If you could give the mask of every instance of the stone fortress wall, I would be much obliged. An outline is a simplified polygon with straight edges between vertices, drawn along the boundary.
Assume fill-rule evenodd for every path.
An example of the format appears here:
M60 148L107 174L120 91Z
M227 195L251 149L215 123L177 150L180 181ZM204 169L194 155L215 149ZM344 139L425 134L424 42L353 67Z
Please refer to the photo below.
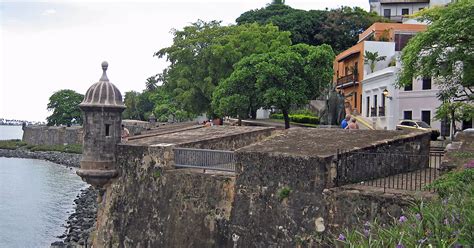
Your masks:
M22 140L27 143L33 145L54 145L77 144L83 144L83 130L82 126L74 126L70 127L62 126L26 126L24 129ZM148 122L132 120L125 120L122 122L129 131L131 136L140 134L150 129L150 125Z
M82 144L83 138L83 131L81 126L77 126L69 127L62 126L58 127L54 126L25 126L22 140L27 143L33 145L53 145L76 144Z
M335 154L333 147L322 142L326 135L334 139L331 143L337 146L342 142L351 146L350 141L341 140L338 144L337 137L349 133L344 130L303 130L294 128L281 134L264 130L248 134L234 136L234 142L225 142L225 138L206 139L199 146L197 141L180 144L172 135L155 138L159 144L120 144L117 153L117 168L119 176L106 186L100 205L94 244L100 247L296 247L302 244L317 246L316 241L330 231L335 231L375 218L389 221L392 216L399 216L403 208L408 206L410 198L394 194L370 193L334 187L332 170ZM210 172L194 169L175 169L173 165L173 147L187 147L212 148L220 140L219 149L236 150L237 164L236 173ZM395 131L361 131L352 133L359 141L367 141L364 151L390 150L423 154L430 152L419 147L429 147L429 133L406 134ZM179 134L184 137L195 137L201 132L219 131L204 128ZM247 146L247 142L238 142L239 136L244 140L253 137L256 144ZM290 191L284 198L280 191L285 188ZM319 151L313 147L321 147Z

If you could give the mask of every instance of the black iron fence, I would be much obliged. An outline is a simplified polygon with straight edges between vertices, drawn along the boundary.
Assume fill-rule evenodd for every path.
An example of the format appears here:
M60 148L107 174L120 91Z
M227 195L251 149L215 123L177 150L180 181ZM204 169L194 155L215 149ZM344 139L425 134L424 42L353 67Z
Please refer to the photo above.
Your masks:
M227 171L234 172L235 170L235 160L233 151L213 150L205 149L183 148L174 148L174 161L176 167L187 168L197 168L207 170Z
M432 152L428 155L422 155L398 153L377 153L350 151L338 150L336 165L336 170L337 174L335 180L336 187L349 184L358 184L368 186L381 187L385 190L386 189L417 190L426 190L425 186L429 184L439 177L439 170L443 155L443 152Z

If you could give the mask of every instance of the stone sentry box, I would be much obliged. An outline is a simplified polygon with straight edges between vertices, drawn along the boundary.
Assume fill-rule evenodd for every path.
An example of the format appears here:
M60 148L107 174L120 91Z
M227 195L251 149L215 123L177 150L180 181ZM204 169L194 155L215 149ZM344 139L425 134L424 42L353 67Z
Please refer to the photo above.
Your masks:
M122 97L120 92L116 86L109 82L106 73L108 66L107 62L102 63L103 74L99 81L91 86L86 93L83 101L79 106L83 113L84 127L83 155L80 163L82 167L76 173L91 185L100 187L107 183L110 179L116 177L118 173L115 166L116 145L121 142L121 123L122 119L121 114L124 110L125 106L122 101Z

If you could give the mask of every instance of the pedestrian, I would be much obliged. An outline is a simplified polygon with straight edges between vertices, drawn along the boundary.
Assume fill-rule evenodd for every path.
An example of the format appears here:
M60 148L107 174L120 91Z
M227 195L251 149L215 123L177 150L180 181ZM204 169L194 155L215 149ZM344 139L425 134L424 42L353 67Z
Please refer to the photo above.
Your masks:
M351 118L350 121L350 122L347 127L347 129L352 129L350 130L359 129L359 127L357 123L356 124L356 120L355 118Z
M351 115L349 114L347 114L344 120L342 120L341 124L341 128L344 129L346 129L349 123L350 118L351 120Z
M124 124L121 125L122 129L121 134L121 138L122 142L127 142L128 140L128 138L130 134L129 130L124 126Z

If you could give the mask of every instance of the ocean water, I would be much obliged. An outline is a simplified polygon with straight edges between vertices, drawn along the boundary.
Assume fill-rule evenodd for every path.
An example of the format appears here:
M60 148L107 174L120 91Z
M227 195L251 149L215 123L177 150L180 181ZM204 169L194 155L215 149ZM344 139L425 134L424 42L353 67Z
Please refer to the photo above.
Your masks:
M0 140L18 139L22 139L23 131L21 126L14 126L0 125Z
M88 186L75 174L75 169L42 160L11 158L0 157L0 248L10 248L49 247L52 242L59 240L56 236L63 234L65 229L66 220L74 208L74 200L81 190ZM21 139L21 126L0 126L0 139ZM7 130L13 132L7 134Z

